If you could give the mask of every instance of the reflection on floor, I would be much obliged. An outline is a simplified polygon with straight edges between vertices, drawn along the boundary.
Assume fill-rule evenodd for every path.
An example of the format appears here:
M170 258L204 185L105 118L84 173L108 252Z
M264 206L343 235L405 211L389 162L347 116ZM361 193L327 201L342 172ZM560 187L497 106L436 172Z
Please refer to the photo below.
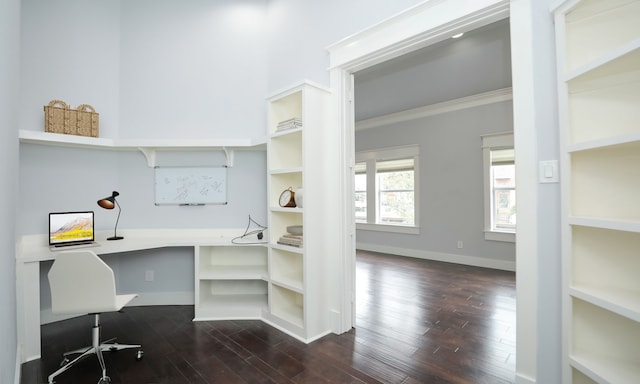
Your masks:
M330 335L306 345L259 321L192 322L193 306L129 307L123 312L102 315L103 340L116 336L120 342L142 343L146 352L142 361L135 362L135 351L104 354L112 383L336 383L460 383L479 384L513 383L515 374L515 273L364 252L357 252L356 328L342 335ZM58 367L62 352L90 343L91 316L86 316L42 326L43 358L23 365L21 384L45 384L47 375ZM88 359L55 379L57 383L96 383L100 375L96 359Z

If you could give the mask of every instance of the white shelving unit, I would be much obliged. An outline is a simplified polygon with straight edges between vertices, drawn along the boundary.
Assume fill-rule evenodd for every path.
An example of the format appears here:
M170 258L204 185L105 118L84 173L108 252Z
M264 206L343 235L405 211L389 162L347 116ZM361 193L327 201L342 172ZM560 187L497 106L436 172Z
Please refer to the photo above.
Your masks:
M569 0L561 3L555 9L559 88L559 109L562 147L563 253L563 299L564 357L563 383L640 383L640 253L640 87L640 0Z
M268 135L267 144L268 166L269 276L269 311L264 315L265 320L303 341L308 342L329 333L330 329L325 286L326 282L325 227L327 220L322 219L327 205L323 193L322 176L323 171L322 150L323 137L329 117L328 113L330 98L330 91L318 86L305 82L299 85L278 93L268 99ZM304 192L304 207L279 207L279 195L288 188L297 189L302 187ZM287 233L287 227L302 224L304 233L303 248L278 244L280 237ZM278 123L297 117L302 120L302 126L278 131Z
M221 246L200 246L195 248L195 321L204 320L243 319L260 319L268 304L267 296L268 288L267 248L259 245L233 246Z
M227 166L233 166L234 149L265 149L265 139L185 139L181 140L167 139L117 139L93 137L28 130L19 130L19 142L35 144L110 150L132 150L142 152L146 159L148 167L154 167L156 160L156 152L161 151L192 150L204 150L208 149L224 151L227 159Z

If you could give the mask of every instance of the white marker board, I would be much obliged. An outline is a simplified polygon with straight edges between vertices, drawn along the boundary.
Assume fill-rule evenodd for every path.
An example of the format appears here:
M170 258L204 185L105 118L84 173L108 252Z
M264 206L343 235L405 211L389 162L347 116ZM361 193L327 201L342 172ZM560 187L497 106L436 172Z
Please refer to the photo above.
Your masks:
M227 167L155 167L155 205L192 205L215 204L227 204Z

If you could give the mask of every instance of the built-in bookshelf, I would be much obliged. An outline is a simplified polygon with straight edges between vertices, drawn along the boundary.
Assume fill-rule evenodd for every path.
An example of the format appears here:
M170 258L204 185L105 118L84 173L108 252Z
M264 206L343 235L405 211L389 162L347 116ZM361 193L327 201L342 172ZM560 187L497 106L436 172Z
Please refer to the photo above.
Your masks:
M329 117L328 111L330 92L323 88L306 82L278 93L268 99L268 132L267 145L268 167L268 204L269 310L264 314L267 321L304 341L310 341L330 332L324 285L326 281L326 258L323 254L325 232L323 228L326 224L322 212L327 204L321 192L322 177L314 177L323 173L322 150L322 139ZM280 203L281 193L289 189L294 192L295 207L283 207ZM301 205L303 193L305 203Z
M268 263L266 247L259 245L243 245L217 246L195 246L195 320L248 319L260 319L268 304Z
M640 241L640 167L640 22L640 0L571 0L562 3L554 9L556 25L560 127L562 147L563 255L563 383L637 383L640 378Z

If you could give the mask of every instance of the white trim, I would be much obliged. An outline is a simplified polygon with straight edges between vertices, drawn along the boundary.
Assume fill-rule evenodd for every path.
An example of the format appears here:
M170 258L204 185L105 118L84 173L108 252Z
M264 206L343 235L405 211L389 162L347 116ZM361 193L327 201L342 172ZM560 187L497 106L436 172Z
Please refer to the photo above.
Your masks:
M370 230L400 233L418 234L420 222L420 192L419 187L420 183L419 154L419 145L415 144L411 145L383 148L360 151L355 153L355 163L366 162L366 174L367 188L366 192L367 210L367 223L357 222L356 229L361 230ZM376 162L381 161L400 159L409 159L410 157L413 161L414 183L414 220L413 225L406 225L402 224L396 225L378 223L378 196L377 173ZM355 196L355 191L350 196Z
M17 344L16 348L15 363L14 380L14 384L20 384L21 382L21 358L22 354L21 349L21 344Z
M512 90L510 87L497 90L429 105L376 117L368 119L362 120L356 122L356 131L383 126L385 126L432 116L485 105L512 100Z
M427 251L405 248L366 243L357 242L356 248L362 250L390 254L394 255L412 257L421 259L445 262L501 270L514 272L516 268L515 261L498 260L473 256Z
M493 197L491 189L491 165L490 154L492 149L507 148L514 148L514 136L513 132L500 133L490 134L481 136L483 152L483 179L484 215L484 228L485 240L494 241L510 242L515 243L516 239L515 233L510 233L493 229L491 220L493 209Z
M326 48L330 53L330 69L339 68L357 70L388 60L447 39L457 33L470 31L491 23L505 18L509 16L509 1L503 0L458 0L454 2L446 0L427 0L392 17L335 43Z
M389 160L406 158L418 156L419 154L419 145L415 144L403 146L391 147L359 151L355 153L355 163L365 162L369 159L382 160Z
M530 377L522 375L523 374L516 374L516 379L515 384L536 384L536 380Z
M334 98L336 128L341 139L339 176L342 180L340 191L341 201L341 215L344 219L339 230L342 235L340 239L343 260L342 271L336 271L340 277L340 308L342 323L337 333L345 332L355 324L355 245L354 190L353 181L355 124L353 111L352 74L357 71L433 44L450 36L452 31L456 33L475 29L509 17L510 13L510 0L438 0L423 3L362 32L352 36L328 47L330 55L330 77Z
M420 234L420 228L417 226L395 225L391 225L368 223L356 222L356 230L377 231L395 233L416 234Z
M491 148L510 147L514 147L513 131L505 132L489 134L483 135L481 136L482 142L482 148Z
M507 232L489 231L485 230L484 235L485 233L485 240L505 242L515 243L516 241L516 234Z

